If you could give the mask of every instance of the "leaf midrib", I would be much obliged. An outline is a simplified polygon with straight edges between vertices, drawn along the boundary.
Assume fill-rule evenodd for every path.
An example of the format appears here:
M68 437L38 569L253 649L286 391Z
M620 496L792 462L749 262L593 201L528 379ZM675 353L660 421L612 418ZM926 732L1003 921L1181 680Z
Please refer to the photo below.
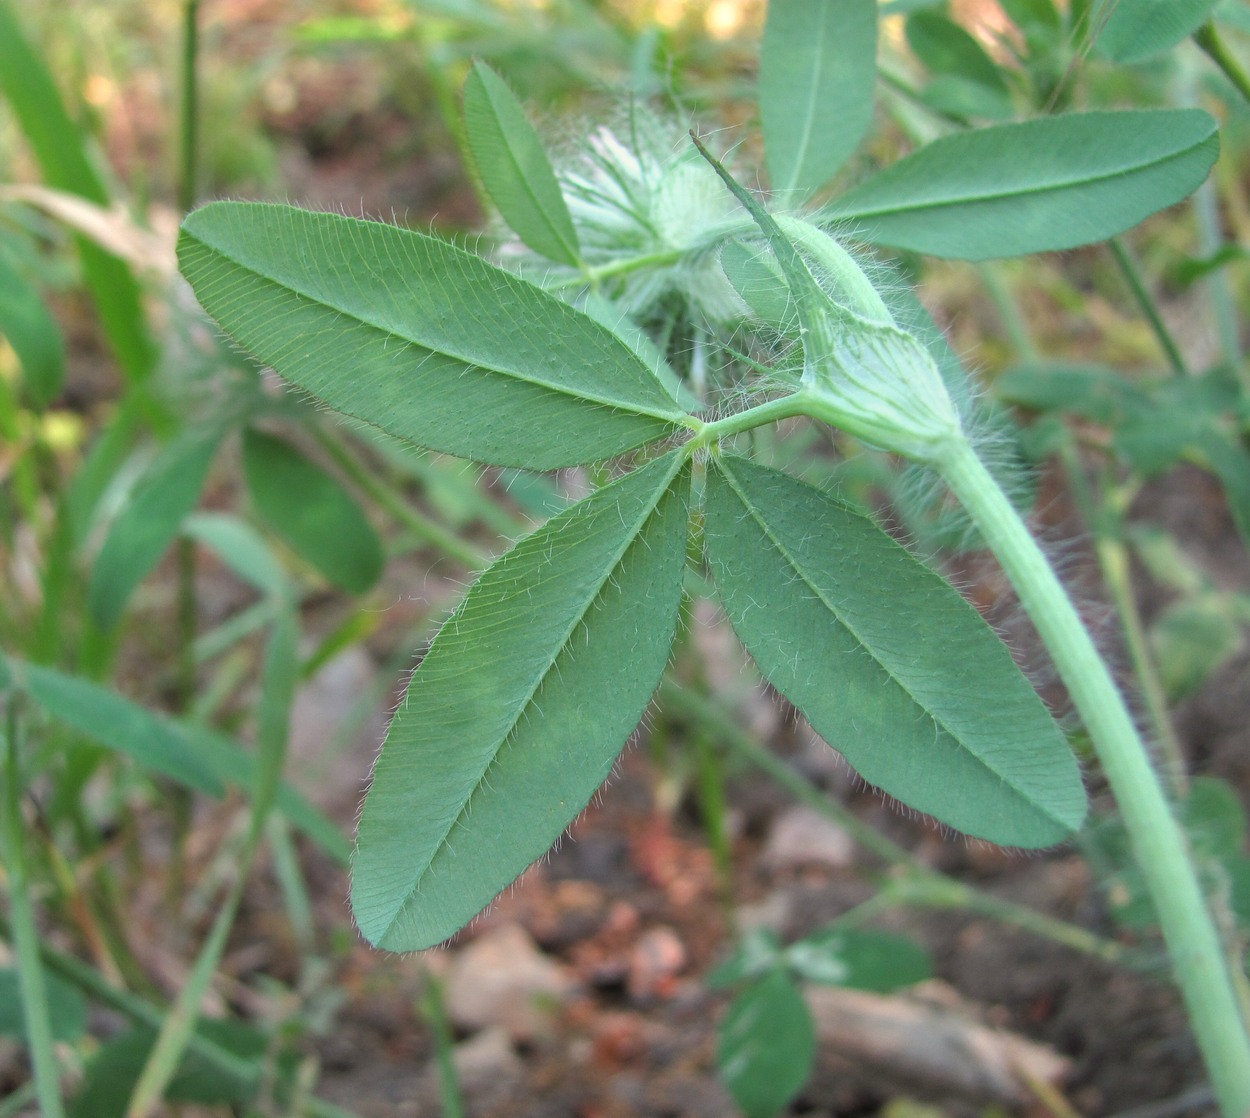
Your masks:
M886 205L873 209L840 209L834 204L831 214L842 219L863 219L993 201L1007 200L1027 195L1041 195L1059 192L1077 187L1108 182L1131 175L1138 174L1177 160L1198 150L1212 139L1213 133L1199 141L1155 159L1103 174L1065 180L1040 186L1022 186L1016 189L948 196L937 200Z
M653 498L642 509L604 573L572 620L544 666L535 675L535 680L527 695L517 705L514 715L501 735L491 758L447 825L440 840L432 848L432 853L412 879L412 884L386 922L377 940L382 941L418 894L421 883L443 850L447 848L447 840L464 817L468 814L470 805L488 781L489 775L513 737L516 728L569 643L570 638L599 599L626 554L637 541L643 529L672 485L684 462L684 458L680 451L674 451L672 466L663 485L657 485Z
M450 349L436 349L418 339L361 316L356 312L337 306L325 297L311 292L298 283L272 277L221 248L211 244L198 235L184 230L185 236L208 253L226 260L232 266L280 292L291 293L341 317L364 329L381 334L387 338L396 338L417 349L450 358L465 366L546 390L555 394L678 425L686 418L686 412L666 411L617 399L607 395L579 390L466 357ZM639 361L639 366L650 378L654 375ZM603 327L605 336L615 342L615 337ZM634 354L625 347L632 359Z
M1040 809L1037 800L1021 788L1020 784L992 766L978 753L966 745L960 735L952 730L945 719L941 718L915 696L909 686L892 671L874 652L870 644L862 639L858 631L810 580L791 555L758 514L755 506L747 497L728 466L722 462L718 466L747 511L769 541L784 558L794 573L829 610L832 615L849 631L865 652L908 697L932 724L951 739L985 771L1000 780L1018 794L1029 808L1039 810L1048 818L1066 827L1064 820L1048 809Z

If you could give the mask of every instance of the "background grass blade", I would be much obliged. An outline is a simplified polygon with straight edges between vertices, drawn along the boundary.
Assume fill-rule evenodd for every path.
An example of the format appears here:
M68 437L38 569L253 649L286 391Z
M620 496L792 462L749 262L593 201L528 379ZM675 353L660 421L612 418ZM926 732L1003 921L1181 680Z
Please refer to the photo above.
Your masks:
M401 952L431 946L452 935L553 844L601 785L659 682L675 633L686 550L688 473L676 451L621 479L549 521L485 572L443 628L416 673L393 722L362 813L352 885L353 911L362 933L376 945Z
M66 111L55 82L41 58L26 39L8 0L0 0L0 92L7 98L49 186L76 194L105 207L110 201L107 190L84 150L82 138ZM98 310L104 331L125 373L133 382L145 379L155 366L155 350L146 329L138 285L129 269L122 261L79 235L76 240L86 282Z
M797 203L826 185L858 145L871 122L876 71L877 10L875 0L788 0L768 5L760 65L759 102L771 188L788 204Z
M418 445L491 464L550 469L608 458L673 433L684 415L647 366L613 333L550 294L445 242L384 224L267 205L216 202L197 211L185 221L179 244L180 264L204 307L254 356L329 406Z
M4 252L0 250L0 337L7 339L17 355L22 367L22 382L26 396L36 408L44 407L53 401L60 392L64 379L64 345L59 328L33 286L27 283Z
M17 699L10 693L1 707L6 723L0 730L0 746L3 750L3 786L0 790L0 837L5 861L12 933L26 1038L33 1068L40 1113L46 1118L63 1118L64 1110L60 1089L47 985L39 950L39 935L30 899L25 842L26 825L21 815L21 799L25 785L19 759L20 721L12 705Z
M512 230L529 248L554 261L578 268L580 261L578 238L558 182L537 133L527 119L523 109L502 78L482 62L476 63L466 82L464 97L465 128L468 145L487 192Z
M944 137L890 166L837 200L825 213L850 227L860 239L942 257L976 260L1064 249L1109 238L1188 196L1205 178L1220 149L1216 121L1200 110L1129 110L1070 114L996 126Z
M220 798L227 784L250 789L256 782L256 759L232 739L217 731L153 712L106 687L58 670L9 660L15 683L52 716L94 741L125 754L150 771L166 775L192 789ZM289 784L283 784L277 792L277 805L286 817L339 863L346 865L349 849L341 831Z
M135 588L150 573L175 538L185 516L196 506L219 442L217 434L205 438L202 432L191 432L190 437L182 438L167 448L137 485L129 500L111 525L91 571L87 602L97 625L108 630L118 623Z
M190 788L215 796L224 795L224 787L217 774L198 754L195 747L176 723L124 698L114 690L56 670L31 664L15 665L19 683L39 705L55 718L90 738L129 756L145 770L167 776Z
M1065 840L1082 824L1086 801L1077 764L1063 736L1001 642L956 591L873 524L820 491L772 469L727 456L708 475L705 512L707 551L722 601L738 635L769 681L801 710L816 729L866 779L903 802L969 834L1009 845L1038 848Z
M265 824L279 790L288 737L290 708L298 675L298 629L293 613L288 609L277 616L267 644L257 721L257 757L247 840L240 861L240 871L221 906L184 987L162 1023L158 1036L136 1083L126 1113L128 1118L146 1118L155 1110L168 1084L175 1076L194 1035L202 1001L223 954L248 878L248 873L263 836Z

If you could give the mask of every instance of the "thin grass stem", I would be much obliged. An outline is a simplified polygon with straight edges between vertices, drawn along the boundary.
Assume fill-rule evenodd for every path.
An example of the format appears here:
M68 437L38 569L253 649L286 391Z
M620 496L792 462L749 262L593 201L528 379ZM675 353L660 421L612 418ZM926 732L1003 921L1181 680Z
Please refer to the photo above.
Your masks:
M29 892L23 822L21 816L21 798L24 785L19 758L21 729L16 698L8 700L5 739L5 785L3 800L5 860L7 864L13 947L15 952L26 1037L34 1074L34 1084L40 1112L46 1118L63 1118L64 1114L45 982L39 948L39 936Z
M1136 262L1122 240L1118 237L1107 240L1114 259L1136 302L1151 328L1162 351L1174 374L1180 376L1188 376L1189 370L1176 342L1161 316L1156 303L1146 286Z

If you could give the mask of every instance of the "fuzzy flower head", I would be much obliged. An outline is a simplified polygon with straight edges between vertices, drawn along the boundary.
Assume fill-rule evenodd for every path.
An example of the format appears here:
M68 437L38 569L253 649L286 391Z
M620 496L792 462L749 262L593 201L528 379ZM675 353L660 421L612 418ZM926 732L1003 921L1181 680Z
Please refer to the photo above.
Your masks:
M711 168L693 151L685 132L634 109L624 129L596 127L574 160L557 173L587 264L602 277L612 295L634 315L644 315L672 294L683 296L703 317L715 322L731 320L740 308L716 261L714 247L728 230L742 227L742 214Z

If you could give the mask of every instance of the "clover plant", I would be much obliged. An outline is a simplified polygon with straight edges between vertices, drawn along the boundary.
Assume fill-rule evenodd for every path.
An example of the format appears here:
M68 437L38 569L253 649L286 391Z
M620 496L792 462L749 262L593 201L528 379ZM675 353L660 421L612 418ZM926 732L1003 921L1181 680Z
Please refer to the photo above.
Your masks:
M357 924L372 944L399 952L448 939L555 842L603 783L655 694L671 653L693 554L759 670L870 783L963 833L1013 847L1042 848L1068 840L1082 825L1087 805L1079 769L1065 737L998 637L951 586L858 510L752 454L751 431L803 416L931 470L949 487L1010 576L1069 689L1120 806L1223 1110L1238 1117L1250 1109L1250 1049L1225 960L1184 842L1120 694L1041 552L978 452L978 424L964 374L912 300L876 284L836 231L874 245L971 260L1066 248L1109 238L1189 194L1204 180L1219 148L1215 121L1199 109L1077 112L948 133L819 207L813 206L872 123L877 7L873 0L789 0L769 7L758 88L770 201L757 200L696 140L640 110L589 134L586 149L557 171L506 84L484 65L475 66L465 91L465 136L482 185L521 244L508 253L512 271L437 237L374 222L274 205L214 202L186 218L179 243L180 266L205 308L240 345L314 400L385 436L492 466L544 471L591 465L602 485L518 542L478 577L419 663L391 724L360 819L351 898ZM657 307L678 303L689 331L680 347L654 327ZM733 382L719 385L707 357L737 354ZM942 29L920 21L912 33L922 43ZM761 980L770 990L789 981L773 969Z

